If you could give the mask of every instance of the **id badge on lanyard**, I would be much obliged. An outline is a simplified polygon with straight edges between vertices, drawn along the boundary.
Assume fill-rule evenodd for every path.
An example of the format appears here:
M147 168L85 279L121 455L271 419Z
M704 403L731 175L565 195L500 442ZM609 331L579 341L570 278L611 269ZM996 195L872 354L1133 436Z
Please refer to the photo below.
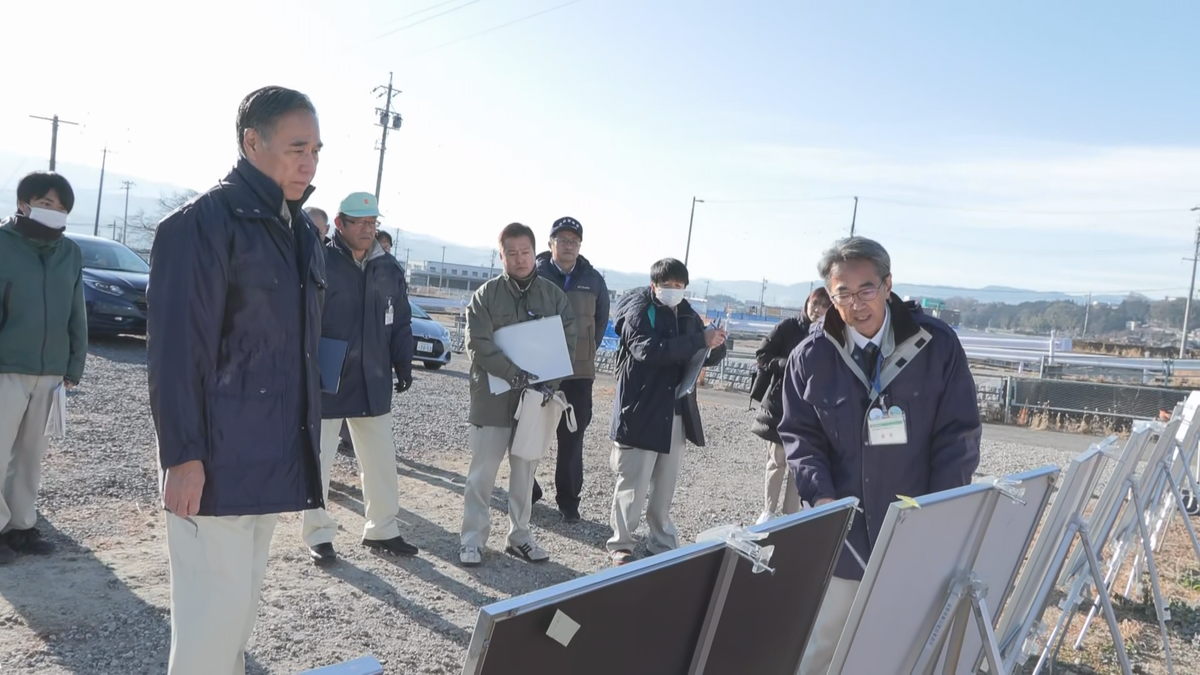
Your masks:
M872 384L872 390L875 396L869 407L866 421L868 445L875 446L902 445L907 443L907 433L906 418L904 412L897 406L886 407L881 388L881 379L882 363L878 363L875 370L876 374Z
M392 302L392 298L388 298L387 308L385 312L384 323L385 326L389 326L393 324L394 318L394 311Z

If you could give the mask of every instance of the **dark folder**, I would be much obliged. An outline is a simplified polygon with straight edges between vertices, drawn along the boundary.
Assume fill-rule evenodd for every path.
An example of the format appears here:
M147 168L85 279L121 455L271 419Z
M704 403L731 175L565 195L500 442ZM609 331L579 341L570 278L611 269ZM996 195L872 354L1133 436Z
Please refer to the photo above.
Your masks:
M321 388L324 393L336 394L340 384L340 379L348 346L346 341L322 337L319 343L319 364L321 379Z

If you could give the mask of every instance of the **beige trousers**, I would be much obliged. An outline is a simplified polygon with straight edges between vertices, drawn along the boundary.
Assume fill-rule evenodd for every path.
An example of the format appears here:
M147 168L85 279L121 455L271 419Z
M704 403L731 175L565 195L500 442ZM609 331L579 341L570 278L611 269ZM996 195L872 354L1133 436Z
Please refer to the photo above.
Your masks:
M634 547L633 534L640 524L643 505L646 505L646 520L649 531L647 547L651 554L659 554L679 547L678 533L670 515L670 510L686 444L681 415L674 415L670 452L662 453L615 444L610 457L610 465L616 476L611 515L612 536L606 544L609 553L620 550L632 551Z
M0 532L33 528L37 520L36 503L40 482L42 462L48 446L45 430L55 389L64 379L60 376L34 376L4 373L0 375Z
M799 675L825 675L829 670L831 663L847 621L859 587L861 582L832 577L802 659Z
M800 512L801 502L794 478L787 464L785 451L782 445L767 441L767 450L768 456L766 470L764 512L776 514L782 492L782 513L786 515Z
M384 416L345 419L359 465L364 501L365 524L363 538L373 540L387 540L400 535L397 519L399 499L396 455L392 431L392 417L390 413ZM303 538L308 547L334 542L338 526L325 508L304 511ZM336 456L342 419L322 420L321 441L321 473L323 496L328 507L328 492L332 467Z
M277 515L208 517L196 516L186 520L168 512L166 519L171 578L171 639L168 675L245 675L245 650L255 624L272 536L277 522Z
M521 459L512 455L509 450L513 430L507 427L477 426L471 425L469 432L469 441L472 457L464 490L464 513L461 534L461 545L481 547L487 544L491 524L490 501L499 468L506 454L509 458L510 472L508 494L510 529L507 539L508 546L517 547L532 541L529 523L532 512L532 489L538 461Z

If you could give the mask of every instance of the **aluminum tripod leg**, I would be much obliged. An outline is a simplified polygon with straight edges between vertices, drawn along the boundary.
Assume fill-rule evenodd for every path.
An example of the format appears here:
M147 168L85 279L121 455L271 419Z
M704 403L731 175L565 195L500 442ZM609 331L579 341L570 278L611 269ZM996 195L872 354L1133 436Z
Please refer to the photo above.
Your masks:
M1031 639L1034 625L1040 622L1059 573L1066 560L1079 523L1078 519L1072 519L1067 525L1062 539L1049 565L1046 576L1039 587L1032 603L1028 614L1017 629L1004 637L1004 648L1006 656L1002 673L1014 672L1023 658L1027 641Z
M1165 604L1158 579L1157 567L1154 558L1147 524L1139 510L1137 523L1141 534L1143 552L1150 576L1160 629L1162 634L1165 659L1169 675L1174 675L1173 661L1171 653L1169 633L1166 622L1170 620L1169 606ZM1140 495L1136 484L1133 488L1135 501L1140 501Z
M1173 476L1169 476L1169 484L1176 500L1177 500L1181 517L1192 542L1193 548L1197 556L1197 561L1200 562L1200 541L1190 520L1190 517L1186 510L1185 505L1180 488Z
M999 675L1004 673L1003 661L986 602L987 587L973 573L955 583L951 589L930 635L912 670L913 675L932 675L944 651L943 675L953 675L958 669L968 624L973 617L981 638L985 659L989 666L989 672Z

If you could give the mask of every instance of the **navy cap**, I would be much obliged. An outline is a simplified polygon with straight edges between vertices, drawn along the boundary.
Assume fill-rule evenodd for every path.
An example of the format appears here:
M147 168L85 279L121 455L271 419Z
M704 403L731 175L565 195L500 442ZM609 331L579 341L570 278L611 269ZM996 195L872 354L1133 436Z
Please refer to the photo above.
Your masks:
M578 221L573 218L568 217L564 217L555 221L551 230L550 236L553 237L562 231L569 231L574 233L582 239L583 233L582 225Z

